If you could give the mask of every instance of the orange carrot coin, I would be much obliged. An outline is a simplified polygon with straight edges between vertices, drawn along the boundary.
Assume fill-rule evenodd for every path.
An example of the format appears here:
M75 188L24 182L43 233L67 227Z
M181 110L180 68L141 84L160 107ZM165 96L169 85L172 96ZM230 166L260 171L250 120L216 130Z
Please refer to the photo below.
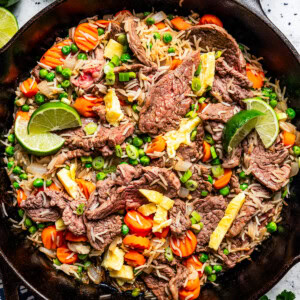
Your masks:
M92 50L97 46L98 42L98 32L97 28L93 26L89 23L83 23L78 25L75 31L74 36L74 40L76 44L80 49L84 51L88 51Z

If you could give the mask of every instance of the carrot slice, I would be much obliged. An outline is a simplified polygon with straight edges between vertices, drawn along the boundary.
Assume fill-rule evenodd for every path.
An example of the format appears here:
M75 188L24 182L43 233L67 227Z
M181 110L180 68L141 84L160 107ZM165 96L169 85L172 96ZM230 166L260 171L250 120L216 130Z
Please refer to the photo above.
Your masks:
M201 278L203 274L202 272L202 268L203 264L201 263L196 255L193 255L191 256L182 263L186 266L186 267L195 269L198 273L199 277Z
M18 189L17 192L17 200L19 207L22 201L27 199L27 197L23 190L22 189Z
M211 157L211 153L210 148L211 148L210 144L205 141L203 143L203 153L202 162L204 162L208 161Z
M263 87L265 76L263 72L261 71L256 72L251 68L249 63L247 63L246 68L246 73L248 78L253 84L253 88L258 89L262 87Z
M52 68L54 68L59 65L62 65L64 61L65 57L60 49L64 46L73 44L71 39L67 39L63 41L53 46L48 50L46 52L42 57L40 61L42 63Z
M286 146L290 146L294 145L296 139L296 135L287 131L283 131L283 144Z
M98 30L89 23L83 23L78 25L74 33L74 40L76 44L80 49L84 51L88 51L92 50L97 46L98 42Z
M60 188L58 187L53 183L47 188L54 191L60 191Z
M68 231L67 230L65 237L65 238L67 241L78 242L85 242L87 241L87 237L83 235L79 236L73 234L72 232Z
M173 19L172 18L171 22L174 27L178 30L186 30L190 28L191 26L191 24L187 23L184 19L180 17L177 17Z
M165 238L167 237L170 230L170 227L165 227L162 231L161 233L157 232L154 232L154 235L159 238Z
M84 180L85 179L75 179L75 180L79 187L82 191L86 198L87 199L89 199L92 192L96 189L95 184L92 183L92 182Z
M23 81L20 85L20 90L23 94L25 96L30 98L31 97L35 96L37 94L38 90L37 84L36 80L35 80L31 78L26 79L28 80Z
M190 274L192 275L190 275L186 285L185 284L184 289L189 290L187 291L191 291L195 289L199 286L200 286L200 280L197 272L193 273Z
M188 299L189 300L193 300L198 298L200 293L200 284L197 288L191 291L184 289L180 289L179 292L179 298L180 300L184 300Z
M198 109L197 112L202 112L207 105L208 104L204 102L200 104Z
M129 228L131 232L140 236L147 236L151 231L153 224L152 220L150 217L146 217L134 210L130 210L132 211L128 211L124 218L125 223Z
M16 115L16 116L15 120L16 119L20 116L21 118L25 120L29 120L30 118L30 116L28 112L24 112L20 110L19 110Z
M166 146L166 142L164 138L162 136L158 136L152 141L150 145L146 151L146 153L160 152L164 151Z
M103 20L97 20L95 23L99 26L100 25L105 25L103 26L108 27L108 25L113 21Z
M156 29L159 29L160 30L165 28L166 27L165 23L161 22L158 23L154 25L158 28Z
M213 184L216 189L220 189L226 186L229 182L231 178L232 174L232 170L230 169L224 169L224 175L215 181L214 184Z
M217 16L210 14L206 14L204 15L200 18L199 25L210 24L214 24L218 26L223 27L223 23L222 22Z
M148 238L144 237L137 236L133 235L127 235L123 240L123 244L128 247L140 250L149 249L150 247L150 241Z
M63 243L64 242L63 237L64 232L62 231L57 231L54 225L50 226L49 226L43 229L41 236L44 247L48 249L56 249L56 248L61 246Z
M175 238L177 237L172 236L170 240L170 245L173 252L175 254L178 256L182 257L186 257L190 255L195 251L197 243L197 241L196 237L193 232L189 230L183 239Z
M173 70L177 68L182 62L182 60L178 59L173 59L170 67L170 70Z
M74 264L78 259L78 255L75 253L69 250L67 246L66 247L65 245L58 248L57 249L57 254L56 252L57 257L61 263L66 264Z
M95 117L98 115L91 109L95 106L99 106L102 101L103 103L103 98L97 98L93 100L87 100L87 99L83 97L80 97L75 100L74 107L78 112L80 114L85 117Z
M131 250L125 254L124 258L128 265L135 267L143 265L146 263L146 260L144 256L136 251L132 250Z

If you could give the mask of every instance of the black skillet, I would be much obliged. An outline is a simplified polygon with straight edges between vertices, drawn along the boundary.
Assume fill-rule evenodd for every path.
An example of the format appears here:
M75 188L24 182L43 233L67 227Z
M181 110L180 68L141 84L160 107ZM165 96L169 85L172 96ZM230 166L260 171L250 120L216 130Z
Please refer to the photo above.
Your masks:
M33 17L14 37L4 48L0 49L0 126L2 135L12 125L13 91L18 80L28 75L28 70L35 66L36 62L47 48L52 44L56 36L66 36L66 29L77 24L80 19L97 14L101 15L109 13L114 13L125 8L139 12L151 10L151 7L171 13L175 8L184 15L193 10L200 13L213 13L221 18L225 27L237 40L249 46L252 52L258 56L263 56L265 69L269 70L270 74L280 79L282 84L286 84L291 106L300 110L300 56L286 38L264 15L258 0L185 0L182 8L178 6L178 0L121 0L117 1L111 0L102 1L90 0L58 0ZM292 195L288 202L289 206L284 208L283 215L284 219L282 223L283 231L274 235L271 239L267 240L252 256L252 261L245 261L219 278L217 287L209 284L202 289L200 299L257 299L274 286L291 267L300 260L300 202L297 198L297 193L300 193L299 176L292 182ZM24 284L42 299L99 299L99 295L111 294L112 289L105 285L81 285L63 274L55 272L44 257L22 240L15 237L9 229L9 224L5 218L0 217L0 249L1 269L4 275L4 284L7 300L18 300L16 289L20 284ZM0 180L0 201L10 204L11 199L7 192L9 188L9 181L2 166ZM111 299L125 299L131 297L127 295L114 294ZM300 119L299 114L295 121L297 125Z

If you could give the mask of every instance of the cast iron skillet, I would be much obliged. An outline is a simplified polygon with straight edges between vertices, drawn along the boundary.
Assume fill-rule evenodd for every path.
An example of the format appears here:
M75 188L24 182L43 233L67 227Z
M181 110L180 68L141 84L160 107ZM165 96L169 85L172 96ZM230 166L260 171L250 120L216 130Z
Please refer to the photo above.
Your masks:
M121 0L117 1L113 0L100 1L92 0L58 0L32 18L0 52L0 126L2 134L12 125L13 93L17 81L28 75L28 70L35 66L36 62L47 48L52 44L56 36L65 36L67 28L77 24L80 19L97 14L115 13L123 8L133 9L137 12L149 10L153 7L171 13L175 8L185 16L191 9L201 13L213 13L219 16L224 23L225 27L238 41L250 46L252 52L258 56L264 56L264 67L279 79L287 86L288 95L292 106L300 109L300 104L298 100L300 96L300 58L296 51L283 35L264 15L258 0L185 0L182 8L178 7L178 0ZM283 212L284 221L282 222L283 230L264 243L252 256L252 261L245 261L219 278L220 285L216 287L209 284L202 289L200 299L256 299L274 286L291 267L300 260L300 202L295 195L300 192L299 176L292 182L292 196ZM16 288L22 283L26 285L37 295L43 299L99 299L99 295L110 294L113 290L105 285L81 285L61 273L57 274L42 255L32 249L28 243L16 238L9 229L9 224L3 216L0 220L0 250L1 268L4 275L4 283L7 299L17 299ZM8 193L9 187L9 182L4 170L0 168L0 201L10 204L11 200ZM114 294L111 299L125 299L131 297L127 295ZM299 114L295 122L299 124Z

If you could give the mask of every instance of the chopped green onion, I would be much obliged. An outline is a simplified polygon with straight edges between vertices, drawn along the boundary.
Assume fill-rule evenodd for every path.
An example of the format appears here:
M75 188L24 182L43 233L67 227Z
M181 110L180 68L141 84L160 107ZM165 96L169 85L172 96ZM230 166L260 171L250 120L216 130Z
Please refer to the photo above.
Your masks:
M93 160L91 156L85 156L87 157L83 156L81 157L80 158L81 162L84 163L91 163Z
M138 149L135 146L131 145L127 145L125 151L126 149L126 152L129 158L135 160L139 157Z
M185 116L186 117L193 119L193 118L197 117L197 113L193 111L189 111Z
M195 141L197 134L197 129L195 128L191 133L190 137L191 141Z
M211 183L212 184L213 184L213 180L212 176L208 175L207 177L207 181Z
M119 81L122 82L126 82L130 80L129 73L127 72L123 72L119 73Z
M115 148L115 152L117 157L122 157L123 155L123 151L120 145L116 145Z
M84 130L87 135L91 135L95 133L97 131L98 125L96 123L92 122L88 123L84 128Z
M99 170L103 168L104 164L104 158L101 156L97 156L99 157L95 157L92 162L92 165L95 170Z
M186 188L191 191L195 191L197 189L198 185L198 183L196 181L192 180L188 180L185 184Z
M191 177L192 176L192 172L189 170L187 170L184 174L180 179L180 180L182 183L186 183Z
M224 170L221 165L213 165L211 169L214 177L217 178L221 177L224 173Z
M82 215L84 212L85 204L84 203L80 203L76 209L77 216L78 215Z
M198 66L196 72L195 70L194 76L199 76L201 71L202 66L201 61Z
M210 148L211 154L213 159L216 159L218 157L214 146L211 146Z
M130 72L128 73L129 75L130 80L131 79L135 79L136 77L136 73L134 72Z
M201 83L199 78L195 77L192 79L192 89L194 92L198 92L201 88Z
M214 144L214 141L211 135L210 134L206 134L204 138L204 140L208 143L212 145Z
M120 58L116 55L114 55L111 60L110 62L113 64L115 65L113 66L119 66L120 62Z
M106 80L106 84L109 85L114 85L115 83L115 73L110 71L110 72L107 73L105 78Z
M172 262L174 258L173 253L170 247L166 247L165 250L165 258L170 262Z
M193 218L197 221L197 223L201 221L201 217L199 213L197 211L193 211L191 214Z

